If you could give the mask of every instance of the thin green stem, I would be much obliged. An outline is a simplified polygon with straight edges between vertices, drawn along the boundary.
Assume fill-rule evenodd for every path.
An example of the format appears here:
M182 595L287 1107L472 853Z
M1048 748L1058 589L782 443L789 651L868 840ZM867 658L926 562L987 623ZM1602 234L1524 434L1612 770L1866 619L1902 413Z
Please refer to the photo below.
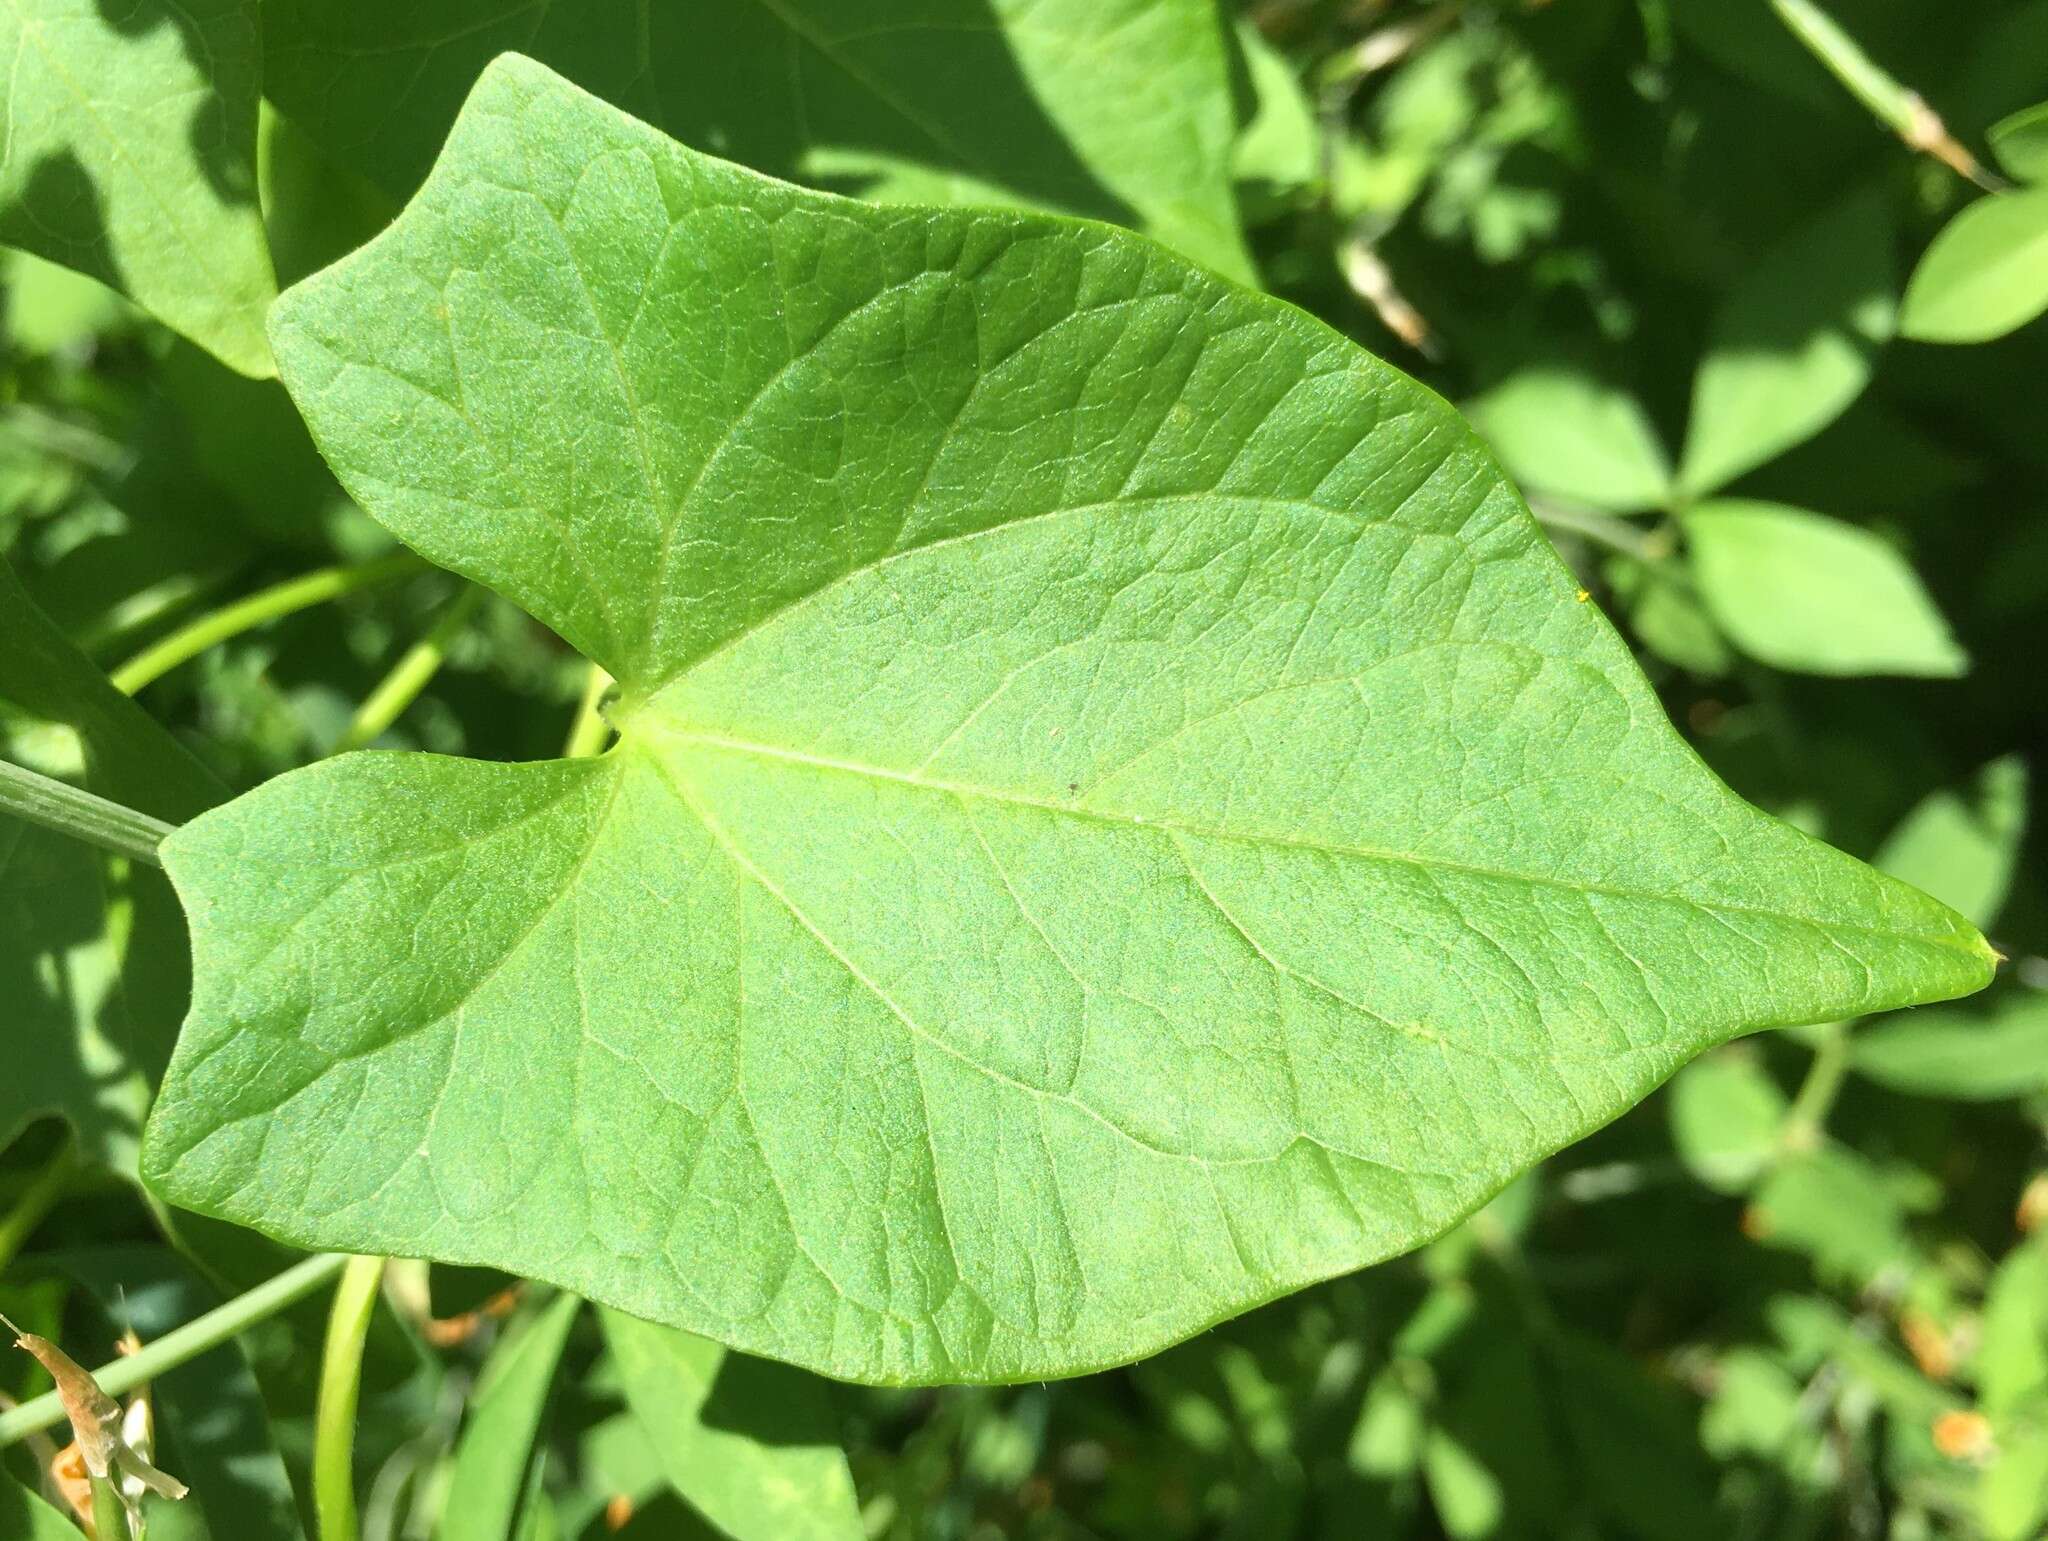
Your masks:
M451 644L464 628L480 603L483 590L468 584L438 616L426 634L405 653L386 676L363 701L337 745L337 753L364 747L385 732L425 689L441 668Z
M564 749L564 757L572 758L596 755L604 749L610 737L611 728L599 708L605 692L613 684L612 676L600 666L594 663L589 666L589 673L584 693Z
M1569 532L1646 563L1659 562L1673 555L1674 543L1668 530L1661 528L1645 531L1626 519L1582 507L1537 498L1529 500L1531 511L1545 528Z
M75 423L27 403L14 403L0 419L0 430L27 442L32 447L95 470L110 472L120 469L133 455L122 444L93 428Z
M342 1270L348 1254L316 1254L146 1346L133 1355L120 1358L92 1372L100 1387L109 1397L117 1397L188 1362L303 1298ZM35 1433L65 1421L66 1413L54 1390L0 1414L0 1450L10 1446Z
M0 1218L0 1273L4 1271L63 1195L78 1167L77 1152L69 1137L45 1163L7 1214Z
M128 1510L121 1499L115 1478L89 1478L95 1534L104 1541L108 1538L118 1541L141 1541L140 1537L130 1536Z
M1815 0L1769 0L1784 26L1869 112L1913 150L1930 155L1988 191L2001 191L2004 185L1984 171L1970 151L1951 135L1940 117L1920 95L1888 73L1836 19Z
M155 865L161 865L156 847L175 827L133 809L5 761L0 761L0 810L33 823Z
M1807 1073L1795 1096L1784 1127L1782 1142L1787 1150L1809 1150L1818 1146L1828 1115L1849 1072L1851 1023L1835 1022L1824 1027Z
M364 1347L386 1260L375 1255L349 1258L336 1290L326 1336L316 1410L313 1462L313 1494L319 1541L358 1541L359 1525L354 1488L354 1441Z
M112 672L115 687L131 695L202 652L249 629L309 607L422 569L421 559L409 552L396 552L367 562L317 570L272 586L202 616L157 641Z

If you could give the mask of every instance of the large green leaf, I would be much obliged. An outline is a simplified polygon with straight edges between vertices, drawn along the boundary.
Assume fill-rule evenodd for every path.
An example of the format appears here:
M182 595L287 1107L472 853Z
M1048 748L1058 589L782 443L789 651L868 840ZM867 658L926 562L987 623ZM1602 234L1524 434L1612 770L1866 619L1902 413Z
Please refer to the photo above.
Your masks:
M1837 418L1861 393L1874 367L1877 351L1892 333L1897 306L1892 254L1893 222L1888 204L1877 190L1855 191L1794 232L1740 279L1718 311L1696 376L1690 420L1677 481L1686 496L1704 496L1810 438Z
M7 0L0 8L0 119L0 238L120 287L155 316L247 374L273 373L262 320L276 289L256 195L255 153L260 74L257 0Z
M1960 916L1742 804L1702 768L1473 435L1441 401L1296 310L1209 277L1139 236L1042 216L863 206L781 185L688 151L516 57L486 72L426 188L389 232L281 300L272 328L286 380L350 492L405 541L521 603L619 679L619 744L603 758L521 765L369 752L295 772L180 830L164 852L193 924L199 994L152 1121L146 1166L166 1197L300 1241L509 1267L744 1349L864 1380L1031 1378L1129 1360L1251 1304L1423 1242L1546 1153L1615 1116L1703 1047L1763 1026L1865 1012L1981 986L1992 954Z
M502 49L518 48L687 143L775 174L900 201L1028 204L1135 223L1235 278L1250 274L1230 188L1235 135L1225 41L1213 0L696 0L688 6L651 6L644 0L582 0L577 4L460 0L424 7L406 0L271 0L265 11L266 87L271 98L336 152L400 197L413 192L482 66Z
M1966 208L1940 232L1912 274L1901 315L1901 329L1911 337L1930 342L1975 343L2000 337L2048 310L2048 187L2034 187L2001 196L1984 198Z
M741 1541L856 1541L865 1534L847 1461L839 1445L826 1386L815 1378L784 1365L729 1352L706 1339L607 1310L602 1316L629 1405L645 1427L665 1473L677 1492L724 1534Z
M168 1058L187 993L187 954L179 908L161 874L64 836L0 815L0 1000L6 1000L11 1040L23 1051L0 1083L0 1146L37 1114L58 1113L71 1123L90 1159L131 1173L151 1082ZM34 605L10 567L0 559L0 755L173 822L191 816L225 796L211 777L159 726L117 690Z

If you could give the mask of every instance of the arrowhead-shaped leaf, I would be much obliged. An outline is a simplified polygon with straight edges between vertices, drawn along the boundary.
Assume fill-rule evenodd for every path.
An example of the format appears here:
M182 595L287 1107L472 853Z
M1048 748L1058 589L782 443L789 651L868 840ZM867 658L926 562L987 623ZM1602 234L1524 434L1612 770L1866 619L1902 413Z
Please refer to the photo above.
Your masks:
M502 1265L746 1349L855 1379L994 1380L1068 1373L1128 1360L1289 1289L1417 1245L1550 1151L1617 1115L1706 1045L1767 1025L1847 1016L1981 986L1991 954L1959 916L1743 805L1701 766L1473 435L1443 402L1295 309L1211 278L1139 236L1044 216L865 206L799 190L685 150L527 60L488 70L426 187L390 232L281 300L272 333L286 381L350 492L409 544L521 603L620 679L618 747L600 759L512 766L373 752L295 772L184 828L164 851L194 926L198 994L144 1151L165 1196L306 1243Z

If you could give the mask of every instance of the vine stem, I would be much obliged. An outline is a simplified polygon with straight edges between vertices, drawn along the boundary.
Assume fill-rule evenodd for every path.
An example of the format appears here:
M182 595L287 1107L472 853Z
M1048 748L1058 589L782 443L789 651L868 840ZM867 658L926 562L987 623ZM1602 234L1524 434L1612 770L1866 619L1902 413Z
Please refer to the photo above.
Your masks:
M69 1137L34 1177L13 1207L0 1221L0 1273L4 1270L63 1195L79 1165L76 1151Z
M174 830L174 826L84 790L5 761L0 761L0 809L42 826L154 865L162 865L156 847Z
M1827 1117L1848 1073L1850 1054L1850 1023L1837 1021L1824 1027L1807 1073L1796 1093L1783 1130L1782 1142L1788 1150L1801 1151L1814 1149L1818 1145Z
M483 590L470 584L447 605L424 636L409 649L362 702L335 748L336 753L362 748L386 731L429 685L444 663L448 649L480 604Z
M1537 521L1547 528L1575 534L1645 563L1659 562L1673 555L1674 543L1668 530L1656 529L1645 532L1626 519L1592 510L1533 497L1528 504Z
M340 1271L349 1260L347 1253L316 1254L140 1349L136 1354L119 1358L93 1372L94 1378L106 1395L115 1398L201 1355L308 1295ZM67 1420L59 1394L52 1391L0 1414L0 1450Z
M361 563L320 569L266 588L200 617L164 637L114 670L111 677L116 687L129 696L204 651L247 630L293 612L424 569L423 560L406 550Z
M364 1348L386 1261L382 1256L357 1256L348 1258L335 1293L326 1336L316 1408L313 1460L313 1501L320 1541L358 1541L359 1525L354 1489L354 1442Z
M1954 137L1927 101L1887 72L1838 21L1815 0L1769 0L1784 26L1867 110L1914 151L1930 155L1961 176L1990 192L2004 191L2004 184L1985 170L1970 151Z

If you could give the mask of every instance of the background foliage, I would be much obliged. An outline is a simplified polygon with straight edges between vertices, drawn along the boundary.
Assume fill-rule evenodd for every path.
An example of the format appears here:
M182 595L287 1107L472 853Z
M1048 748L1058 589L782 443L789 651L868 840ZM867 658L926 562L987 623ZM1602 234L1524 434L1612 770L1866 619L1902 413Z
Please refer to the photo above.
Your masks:
M1932 891L1983 925L2012 963L1971 1003L1732 1044L1422 1253L1280 1302L1125 1371L1009 1390L738 1387L742 1429L767 1405L847 1441L862 1525L884 1536L2033 1536L2048 1515L2048 911L2029 845L2029 755L2045 713L2036 642L2048 613L2048 325L2039 102L2048 95L2048 3L1774 0L1270 0L1218 17L1204 4L974 4L933 27L931 6L708 5L639 30L630 7L285 5L125 6L74 0L17 7L0 32L20 59L93 71L120 102L198 101L189 119L73 127L33 67L16 71L0 185L8 268L0 399L0 544L57 640L0 604L0 752L176 818L332 751L389 667L458 602L458 580L412 567L214 647L126 700L62 676L63 638L111 669L197 614L311 568L377 559L389 540L346 502L275 381L256 318L272 292L374 233L411 190L480 66L518 46L686 140L775 173L881 198L1019 202L1122 220L1301 305L1468 407L1708 763L1746 797ZM185 991L176 906L156 878L13 824L0 828L0 1001L21 1041L69 1046L0 1083L0 1198L34 1229L0 1231L0 1307L25 1325L96 1345L130 1322L146 1338L281 1261L244 1232L160 1215L122 1178ZM729 1377L533 1295L501 1317L500 1277L400 1268L372 1332L360 1463L367 1532L669 1535L750 1524L661 1463L676 1429L719 1426L644 1389ZM167 1464L213 1498L213 1535L292 1534L309 1442L315 1307L160 1384ZM379 743L510 760L558 754L586 681L579 659L509 604L486 598L441 627L448 662ZM166 252L164 200L203 224ZM1937 113L1951 139L1926 134L1903 90ZM815 1513L850 1504L820 1470Z

